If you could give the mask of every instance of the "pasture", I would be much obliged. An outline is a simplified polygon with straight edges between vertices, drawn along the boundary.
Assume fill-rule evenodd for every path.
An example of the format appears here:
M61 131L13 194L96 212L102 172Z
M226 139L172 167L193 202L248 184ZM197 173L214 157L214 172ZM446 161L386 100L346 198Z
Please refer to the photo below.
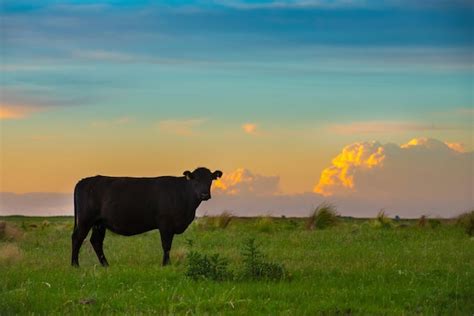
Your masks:
M184 234L176 236L171 253L171 266L161 267L162 251L158 232L154 231L133 237L123 237L107 232L104 248L111 267L103 269L87 239L80 253L80 269L70 267L70 248L73 217L41 218L15 217L0 217L8 226L13 227L9 240L0 241L0 314L150 314L262 314L315 315L379 314L470 315L474 314L474 239L451 221L443 221L441 225L419 227L416 221L403 220L389 228L372 225L369 220L343 219L338 225L324 229L307 230L304 219L276 218L232 219L225 229L204 218L196 220ZM247 238L254 238L268 259L284 265L290 276L281 281L234 279L224 281L192 280L185 275L187 267L187 254L191 251L209 255L217 253L229 260L229 268L238 272L242 265L242 248Z

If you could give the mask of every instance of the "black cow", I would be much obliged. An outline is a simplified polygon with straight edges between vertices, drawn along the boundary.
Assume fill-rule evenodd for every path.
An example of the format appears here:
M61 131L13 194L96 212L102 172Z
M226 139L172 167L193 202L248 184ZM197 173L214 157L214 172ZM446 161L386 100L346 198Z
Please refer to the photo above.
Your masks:
M72 237L72 258L71 262L74 267L79 265L78 257L80 248L90 229L92 228L92 233L90 241L102 265L107 267L108 263L103 252L103 244L106 228L118 234L129 236L138 234L155 229L159 229L161 237L163 252L163 265L169 264L169 255L174 235L183 233L195 217L195 212L200 203L211 198L210 190L212 181L222 176L222 172L218 170L212 173L208 168L198 168L192 172L188 171L183 172L184 177L162 176L163 177L144 178L96 176L80 180L75 187L74 194L75 222Z

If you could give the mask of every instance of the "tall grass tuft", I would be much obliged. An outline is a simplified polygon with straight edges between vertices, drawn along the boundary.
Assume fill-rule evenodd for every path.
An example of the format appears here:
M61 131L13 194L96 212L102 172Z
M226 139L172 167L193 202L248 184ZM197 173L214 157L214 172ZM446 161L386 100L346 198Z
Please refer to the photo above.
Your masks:
M427 217L424 215L422 215L419 219L417 223L418 227L424 227L426 226L428 221L427 222Z
M21 230L15 226L11 224L4 221L0 221L0 240L10 241L14 241L19 240L22 236L23 234Z
M470 236L474 236L474 210L472 210L472 211L461 214L457 219L457 224L465 229L465 232Z
M233 217L233 215L229 212L225 211L222 213L216 218L218 227L223 229L227 228L231 221Z
M371 222L371 226L375 228L382 228L386 229L388 228L392 228L393 224L391 219L386 215L384 210L380 210L378 213L376 218Z
M332 205L327 203L323 203L318 206L308 218L306 222L306 228L310 230L319 229L323 229L328 227L335 226L339 221L338 214L336 208Z
M216 229L218 228L223 229L227 228L231 221L233 217L233 215L229 212L225 211L219 215L212 216L208 216L206 215L202 217L197 220L197 227L203 230L211 230Z

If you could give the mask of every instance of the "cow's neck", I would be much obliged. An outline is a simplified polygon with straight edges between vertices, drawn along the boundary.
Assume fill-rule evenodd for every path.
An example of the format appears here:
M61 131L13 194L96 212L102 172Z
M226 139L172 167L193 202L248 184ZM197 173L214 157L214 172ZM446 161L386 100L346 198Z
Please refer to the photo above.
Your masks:
M187 196L189 196L188 203L189 211L191 211L195 216L196 210L199 206L201 202L201 200L194 194L193 189L191 184L187 183Z

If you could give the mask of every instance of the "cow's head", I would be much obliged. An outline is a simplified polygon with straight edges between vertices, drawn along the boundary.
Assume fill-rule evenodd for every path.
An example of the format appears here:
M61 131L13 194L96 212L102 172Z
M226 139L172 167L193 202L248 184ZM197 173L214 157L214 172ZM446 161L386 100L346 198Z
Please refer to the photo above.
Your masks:
M198 199L205 201L211 199L211 194L210 192L212 181L222 176L222 172L218 170L212 172L206 168L201 167L196 169L192 172L188 171L183 172L183 174L186 178L192 185L192 187Z

